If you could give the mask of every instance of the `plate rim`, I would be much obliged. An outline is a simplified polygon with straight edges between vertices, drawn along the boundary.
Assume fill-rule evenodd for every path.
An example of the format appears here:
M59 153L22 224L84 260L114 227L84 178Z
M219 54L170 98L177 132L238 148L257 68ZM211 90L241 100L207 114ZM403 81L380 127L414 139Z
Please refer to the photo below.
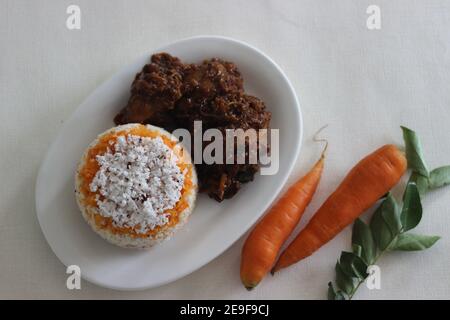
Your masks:
M176 44L197 40L222 40L240 45L249 49L256 54L260 55L274 67L282 77L295 101L295 112L297 117L299 128L299 137L298 142L295 147L294 155L289 162L287 168L285 176L281 180L281 182L275 189L272 197L260 214L253 217L243 228L244 232L240 236L235 239L204 261L169 279L161 281L156 281L154 284L137 287L128 287L116 286L104 283L81 273L81 277L85 280L100 287L114 290L125 291L140 291L160 287L185 277L203 267L214 260L221 255L248 232L251 227L262 217L277 198L285 186L299 157L300 152L303 142L304 125L302 111L298 97L292 84L286 74L276 62L261 50L246 42L234 38L218 35L196 35L198 36L186 37L181 39L166 43L146 53L145 56L165 49ZM35 184L35 210L40 229L49 247L61 263L67 267L70 264L57 254L48 240L47 236L43 229L38 209L39 205L38 192L42 187L43 182L42 179L44 164L48 162L52 150L56 147L59 135L63 128L64 124L58 131L46 151L39 168ZM94 88L70 114L67 118L68 119L75 115L82 105L93 96L99 88L107 83L122 70L134 64L141 56L139 56L131 62L118 69L98 86Z

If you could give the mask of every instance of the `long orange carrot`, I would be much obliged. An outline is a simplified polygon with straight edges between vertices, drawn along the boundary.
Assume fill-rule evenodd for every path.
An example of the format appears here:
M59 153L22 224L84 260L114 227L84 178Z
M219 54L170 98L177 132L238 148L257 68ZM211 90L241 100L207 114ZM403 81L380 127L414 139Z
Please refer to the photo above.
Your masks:
M272 271L273 273L289 266L309 256L323 245L333 238L343 229L352 222L384 195L397 183L406 170L407 166L406 158L400 150L393 145L385 145L363 159L351 170L337 189L324 203L305 227L281 255Z
M320 180L324 165L324 155L326 150L326 146L320 158L309 172L288 189L288 190L277 202L255 227L250 234L245 243L242 250L240 274L242 283L249 291L256 286L270 270L274 263L282 245L287 239L297 225L307 206L310 202L315 192Z

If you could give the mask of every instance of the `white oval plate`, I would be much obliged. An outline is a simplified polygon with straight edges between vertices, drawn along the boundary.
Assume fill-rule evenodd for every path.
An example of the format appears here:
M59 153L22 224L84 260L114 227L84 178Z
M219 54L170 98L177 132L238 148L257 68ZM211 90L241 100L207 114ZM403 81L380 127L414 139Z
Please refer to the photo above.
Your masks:
M272 114L271 128L280 128L280 162L278 174L270 176L257 176L254 181L247 184L231 199L218 203L204 195L199 196L196 207L187 225L175 234L172 239L145 251L124 249L111 245L96 235L84 221L77 207L74 195L74 172L80 157L87 146L98 134L113 126L113 117L126 103L129 96L129 88L134 77L149 60L151 52L124 68L100 86L83 102L66 122L50 148L40 169L36 185L36 212L42 230L50 246L58 258L66 265L79 265L83 278L98 285L114 289L129 290L145 289L165 284L185 276L209 262L223 252L248 230L266 210L284 185L292 169L300 149L302 137L302 117L297 97L289 81L280 68L266 55L245 43L228 38L212 36L201 36L178 41L160 48L153 52L167 52L180 58L185 62L200 62L206 58L219 57L234 62L242 73L246 91L263 99Z

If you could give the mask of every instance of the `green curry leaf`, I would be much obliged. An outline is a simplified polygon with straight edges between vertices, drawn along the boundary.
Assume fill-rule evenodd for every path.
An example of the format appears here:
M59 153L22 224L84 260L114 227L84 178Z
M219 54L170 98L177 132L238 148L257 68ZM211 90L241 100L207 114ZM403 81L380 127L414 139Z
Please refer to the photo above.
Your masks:
M397 239L394 245L390 248L391 250L410 251L416 251L423 250L429 248L435 244L440 238L439 236L433 236L421 235L409 233L402 233Z
M407 231L412 229L417 226L420 221L422 217L422 208L421 201L418 189L415 183L408 183L408 184L404 193L403 202L403 207L400 218L401 218L401 222L403 227L403 231Z
M355 222L353 226L352 238L352 242L354 246L357 246L361 249L359 254L355 251L355 247L353 249L354 252L364 260L366 264L370 264L374 261L376 253L376 245L370 227L360 219L358 218Z
M444 166L435 169L431 171L430 176L430 188L433 189L439 188L447 185L450 184L450 166Z
M407 127L401 126L403 132L403 136L405 144L407 163L408 161L408 167L414 172L416 172L426 177L430 176L429 175L429 171L424 159L422 148L420 140L415 132Z

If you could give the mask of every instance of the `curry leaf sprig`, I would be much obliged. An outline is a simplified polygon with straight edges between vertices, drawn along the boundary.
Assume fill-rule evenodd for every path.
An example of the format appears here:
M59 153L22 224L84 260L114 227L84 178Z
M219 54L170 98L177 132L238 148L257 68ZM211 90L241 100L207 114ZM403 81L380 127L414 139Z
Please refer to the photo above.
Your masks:
M403 131L403 135L405 143L406 155L408 166L412 172L410 179L410 182L415 182L418 188L420 195L423 195L430 191L444 186L450 184L450 165L436 168L430 171L424 160L421 144L417 134L412 130L405 127L401 127Z
M406 127L402 127L408 165L411 170L411 175L404 192L402 204L398 203L396 199L389 193L383 198L381 203L372 216L368 225L359 218L354 222L352 234L352 252L343 251L335 267L336 275L335 284L328 282L328 300L344 300L352 298L361 284L370 276L367 272L369 266L374 264L382 254L388 251L416 251L426 249L432 246L441 237L416 234L408 232L420 223L422 216L422 210L421 197L431 190L450 184L450 166L441 167L430 171L425 162L420 141L416 133Z

